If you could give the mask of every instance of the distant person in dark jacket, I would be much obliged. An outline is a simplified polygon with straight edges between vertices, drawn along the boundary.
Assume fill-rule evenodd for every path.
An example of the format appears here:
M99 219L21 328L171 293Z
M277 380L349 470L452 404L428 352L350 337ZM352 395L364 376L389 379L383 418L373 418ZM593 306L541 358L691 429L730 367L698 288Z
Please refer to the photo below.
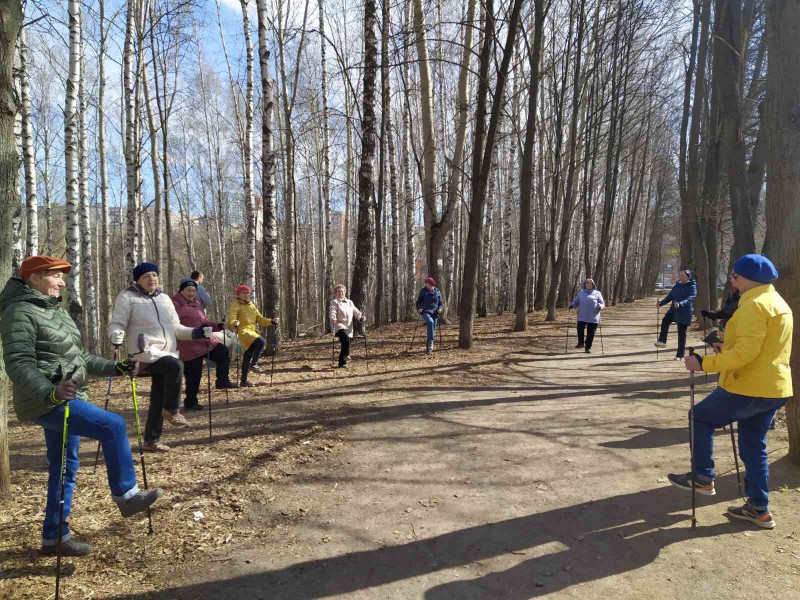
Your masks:
M657 306L671 305L662 320L659 338L655 345L660 348L665 348L670 324L676 322L678 330L678 346L675 360L683 359L685 353L686 337L686 332L693 319L693 302L697 292L697 287L691 270L680 271L679 280L664 300L657 300Z
M602 294L597 290L593 279L587 278L584 283L583 289L577 294L569 308L578 308L577 321L577 328L578 342L575 348L584 348L586 353L591 353L591 349L595 333L600 322L600 312L605 306L604 300ZM584 341L584 334L586 337Z
M19 267L19 278L11 277L0 295L0 334L6 371L13 385L13 400L17 418L23 422L34 422L44 430L49 475L42 533L42 555L55 555L61 528L61 554L67 556L82 556L91 552L91 546L73 538L68 523L79 464L78 455L81 437L101 442L106 462L107 476L112 498L125 518L145 510L162 495L161 489L139 490L125 422L121 416L102 409L88 402L88 380L90 375L126 375L131 367L127 361L113 362L87 352L83 349L79 330L66 311L59 306L66 276L73 266L64 260L48 256L30 256ZM66 434L63 523L59 516L62 451L65 407L69 404Z
M722 308L718 311L713 311L702 310L701 315L706 318L712 320L719 320L719 328L724 331L726 322L729 321L738 307L740 296L740 294L738 290L732 288L729 293Z
M431 277L427 277L425 281L425 286L420 291L416 303L417 312L421 315L427 326L427 334L426 353L430 355L433 351L433 347L436 327L440 314L443 309L443 302L441 293L436 287L436 281Z

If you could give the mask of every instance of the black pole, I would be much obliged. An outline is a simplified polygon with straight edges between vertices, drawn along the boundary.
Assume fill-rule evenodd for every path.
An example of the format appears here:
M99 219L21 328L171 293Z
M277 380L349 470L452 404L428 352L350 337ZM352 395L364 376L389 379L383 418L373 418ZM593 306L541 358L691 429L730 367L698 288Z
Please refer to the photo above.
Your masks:
M207 378L208 414L209 436L209 443L213 442L212 429L212 402L210 363L210 352L211 346L209 338L206 338L207 343L206 366Z
M691 474L692 496L692 508L691 527L693 531L697 528L696 510L696 480L694 454L694 418L695 396L695 375L694 371L690 371L690 424L690 454ZM694 348L689 347L689 355L694 356L695 352Z
M142 438L140 421L138 407L138 402L135 379L135 370L132 368L130 372L130 377L132 397L134 410L137 435L139 452L142 470L144 489L147 490L148 488L146 473L146 466ZM148 522L148 534L153 535L153 527L150 507L148 506L147 510Z
M56 571L56 582L55 599L58 600L60 596L60 570L63 532L64 510L64 494L66 471L66 448L68 433L69 403L65 401L64 406L64 415L62 433L62 451L61 456L60 479L59 516L59 524L56 554L57 558Z
M106 396L104 406L104 410L108 410L108 407L111 393L113 376L112 374L108 379ZM95 460L93 470L93 474L96 473L97 468L99 460L101 445L99 441L98 441ZM114 358L115 364L118 360L119 346L115 345L114 348Z

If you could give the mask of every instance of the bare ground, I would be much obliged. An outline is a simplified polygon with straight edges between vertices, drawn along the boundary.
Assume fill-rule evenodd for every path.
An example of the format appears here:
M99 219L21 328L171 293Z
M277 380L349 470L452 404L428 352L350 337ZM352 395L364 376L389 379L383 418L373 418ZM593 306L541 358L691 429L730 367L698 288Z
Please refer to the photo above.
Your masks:
M783 422L770 435L772 509L779 527L765 532L724 518L725 507L739 502L729 435L718 433L718 495L699 498L697 531L689 529L690 496L666 484L666 472L688 470L688 376L670 352L655 353L652 301L607 309L602 352L599 338L591 356L572 350L565 356L565 328L544 323L537 313L527 334L511 333L512 315L477 320L476 350L455 350L456 329L449 327L433 358L424 357L418 327L413 352L407 351L415 324L398 324L370 334L368 366L362 340L355 340L352 368L332 370L329 338L287 344L276 361L274 386L269 387L269 374L258 376L259 388L214 397L214 443L208 444L207 414L192 414L194 429L164 435L175 450L168 456L147 455L149 481L166 489L154 512L155 536L146 535L146 519L122 521L110 500L101 467L93 476L94 444L85 442L71 526L97 549L91 559L66 559L63 598L265 599L360 598L415 599L518 599L542 596L594 598L793 598L800 587L800 469L786 461L787 439ZM42 435L37 427L16 425L12 431L13 495L0 508L0 598L43 598L53 594L54 560L37 557L46 478ZM132 420L125 383L119 380L110 406ZM698 377L698 400L714 385ZM100 403L106 388L100 381L93 392Z

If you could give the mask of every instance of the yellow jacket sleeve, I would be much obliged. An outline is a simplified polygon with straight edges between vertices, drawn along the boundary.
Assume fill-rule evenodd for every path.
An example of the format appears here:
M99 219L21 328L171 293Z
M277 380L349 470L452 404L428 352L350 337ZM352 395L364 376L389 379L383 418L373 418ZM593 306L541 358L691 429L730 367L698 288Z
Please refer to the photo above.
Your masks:
M272 323L271 319L264 317L258 310L254 305L253 308L256 318L257 323L262 325L266 327L270 327Z
M723 344L723 350L720 354L705 357L702 362L703 370L710 373L736 370L752 362L760 353L765 339L767 328L766 320L755 303L749 303L737 311L735 328L736 336L732 346L728 347L727 343Z

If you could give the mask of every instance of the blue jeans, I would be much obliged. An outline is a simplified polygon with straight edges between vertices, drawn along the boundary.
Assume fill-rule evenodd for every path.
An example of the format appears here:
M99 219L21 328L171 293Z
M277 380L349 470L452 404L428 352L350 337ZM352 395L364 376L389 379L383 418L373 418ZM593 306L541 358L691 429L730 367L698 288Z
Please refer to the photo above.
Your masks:
M777 410L787 402L788 398L780 399L753 397L731 393L718 386L713 392L694 407L694 453L695 469L698 479L709 483L715 476L713 453L714 430L738 421L738 435L739 453L746 470L744 481L745 491L751 505L758 510L768 510L768 475L769 469L766 442L767 431Z
M100 441L105 459L109 486L114 500L119 503L135 495L139 490L136 483L136 476L124 419L120 416L78 399L69 401L70 412L67 425L66 468L64 487L64 520L62 541L71 538L67 521L70 511L79 463L78 455L80 438L84 437ZM43 545L53 545L57 542L59 525L59 508L62 432L64 417L64 404L34 421L44 429L49 467L48 491L43 528Z
M421 315L425 322L427 327L427 346L431 347L434 341L436 325L438 320L438 316L434 316L424 311Z

